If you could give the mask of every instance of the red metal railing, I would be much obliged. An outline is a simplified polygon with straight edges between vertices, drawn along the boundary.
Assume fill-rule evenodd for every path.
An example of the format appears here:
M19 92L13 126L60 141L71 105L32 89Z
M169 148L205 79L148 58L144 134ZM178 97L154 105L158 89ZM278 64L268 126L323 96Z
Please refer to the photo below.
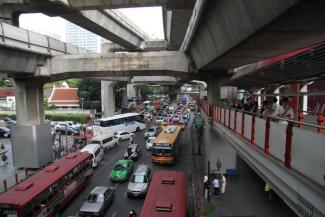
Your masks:
M324 118L322 114L318 114L318 126L311 124L302 122L302 115L297 116L299 121L294 121L280 118L276 117L271 117L263 115L259 115L254 113L245 112L235 109L223 108L216 106L213 107L212 111L208 110L209 107L206 103L203 108L204 111L208 111L213 116L213 120L218 123L222 124L233 131L239 134L243 139L247 139L252 145L257 145L255 144L256 128L256 117L262 117L265 121L265 127L264 150L263 150L266 155L270 155L270 125L273 119L277 121L287 122L285 133L285 147L283 155L285 156L283 162L285 167L291 168L291 156L293 136L293 127L296 126L301 129L303 125L311 126L316 129L318 133L324 133ZM251 131L250 138L245 137L245 120L247 114L252 118L251 124ZM237 118L241 113L241 129L238 133L237 124ZM232 115L233 117L233 122L231 122ZM223 112L223 117L221 116ZM230 124L233 123L233 126ZM233 110L233 115L232 114Z

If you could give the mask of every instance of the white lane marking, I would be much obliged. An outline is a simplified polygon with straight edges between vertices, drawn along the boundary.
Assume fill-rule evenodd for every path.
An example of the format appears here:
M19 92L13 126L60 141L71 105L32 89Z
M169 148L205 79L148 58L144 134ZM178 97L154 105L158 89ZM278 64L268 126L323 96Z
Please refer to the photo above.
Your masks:
M127 197L127 192L125 192L124 195L124 197Z
M117 214L115 211L112 215L112 217L115 217Z

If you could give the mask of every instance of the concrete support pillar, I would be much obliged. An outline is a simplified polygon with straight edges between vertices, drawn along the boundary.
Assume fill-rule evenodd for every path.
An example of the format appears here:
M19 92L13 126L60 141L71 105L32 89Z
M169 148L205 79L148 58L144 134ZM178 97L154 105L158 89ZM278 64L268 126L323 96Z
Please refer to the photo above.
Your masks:
M0 22L4 22L17 27L19 26L19 16L20 14L16 12L16 10L10 6L6 5L1 5L0 10Z
M130 99L137 96L136 85L134 84L127 84L127 98Z
M13 159L15 167L30 168L38 168L53 160L53 150L51 136L51 127L49 122L44 122L43 93L43 83L34 80L24 79L15 79L16 89L16 112L17 124L12 126L12 139Z
M103 81L102 79L101 84L101 93L102 111L102 116L104 117L108 117L114 115L115 111L115 105L114 86L114 82L110 81Z
M17 124L26 126L27 125L35 125L44 123L44 111L43 104L44 100L43 87L43 83L39 83L31 80L21 80L15 79L16 89L16 108Z
M215 105L221 102L221 100L226 100L229 102L233 102L236 100L237 96L237 89L233 87L223 86L228 80L229 82L230 77L214 77L209 79L207 82L207 98L208 104L213 105Z

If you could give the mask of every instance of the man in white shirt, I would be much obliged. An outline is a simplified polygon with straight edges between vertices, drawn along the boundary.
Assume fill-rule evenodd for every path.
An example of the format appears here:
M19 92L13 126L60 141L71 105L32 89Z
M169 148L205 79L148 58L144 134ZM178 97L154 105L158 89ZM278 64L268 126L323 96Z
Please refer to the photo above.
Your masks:
M282 106L280 106L277 110L275 114L276 117L284 118L292 120L293 118L293 110L290 106L289 104L289 100L288 97L283 97L281 103L282 101Z
M217 197L219 197L219 191L220 193L219 186L219 180L216 178L215 177L212 183L214 190L214 195Z

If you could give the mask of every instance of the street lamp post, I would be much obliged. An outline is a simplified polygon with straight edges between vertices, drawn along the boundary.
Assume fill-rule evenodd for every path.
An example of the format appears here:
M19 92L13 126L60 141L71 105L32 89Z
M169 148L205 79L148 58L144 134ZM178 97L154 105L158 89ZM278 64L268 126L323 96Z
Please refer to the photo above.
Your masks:
M83 111L83 104L84 98L81 98L81 107Z

